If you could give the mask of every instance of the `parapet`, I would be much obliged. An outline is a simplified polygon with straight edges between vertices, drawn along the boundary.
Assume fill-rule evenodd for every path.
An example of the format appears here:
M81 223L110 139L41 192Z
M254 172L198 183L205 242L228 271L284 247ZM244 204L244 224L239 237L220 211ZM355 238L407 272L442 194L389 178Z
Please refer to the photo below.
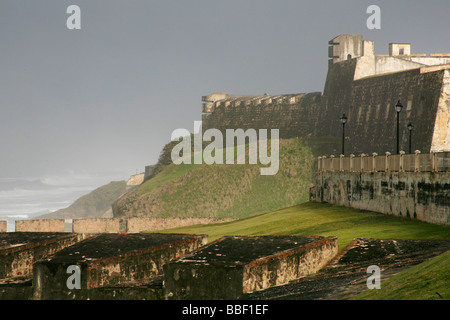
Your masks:
M219 107L238 107L253 106L275 104L294 104L298 102L306 94L302 93L295 94L275 95L270 95L266 93L262 95L231 95L224 93L214 93L207 96L202 96L202 113L210 113L215 111Z

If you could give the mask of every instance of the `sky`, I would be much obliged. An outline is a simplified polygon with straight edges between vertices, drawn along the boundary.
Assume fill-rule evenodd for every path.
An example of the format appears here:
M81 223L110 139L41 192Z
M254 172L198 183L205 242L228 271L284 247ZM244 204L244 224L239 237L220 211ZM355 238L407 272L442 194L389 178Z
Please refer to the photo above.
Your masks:
M201 120L201 96L216 92L226 92L232 94L284 94L323 91L327 69L328 41L341 34L362 34L364 39L375 41L376 54L387 54L389 42L412 42L412 53L435 53L450 52L450 2L446 0L417 1L413 0L378 1L350 0L341 1L259 0L192 0L188 1L164 0L152 1L120 0L0 0L0 180L15 177L57 177L63 175L102 173L116 177L143 172L146 165L156 163L161 149L170 139L172 131L178 128L193 130L194 121ZM78 5L81 11L81 30L68 30L66 23L71 14L65 12L70 5ZM370 15L366 11L371 4L381 8L381 30L369 30L366 23Z

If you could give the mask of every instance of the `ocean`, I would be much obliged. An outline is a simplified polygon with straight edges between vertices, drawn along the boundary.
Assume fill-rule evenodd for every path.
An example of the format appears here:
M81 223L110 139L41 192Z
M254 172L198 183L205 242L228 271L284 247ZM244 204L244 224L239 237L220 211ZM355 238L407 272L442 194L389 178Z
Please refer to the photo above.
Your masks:
M70 172L66 174L29 178L18 178L10 177L0 178L0 220L7 221L7 231L11 232L15 231L15 220L21 220L32 219L38 216L52 212L70 206L75 200L101 186L113 181L128 180L130 174L126 174L118 172L97 173L93 174L87 173L78 173Z

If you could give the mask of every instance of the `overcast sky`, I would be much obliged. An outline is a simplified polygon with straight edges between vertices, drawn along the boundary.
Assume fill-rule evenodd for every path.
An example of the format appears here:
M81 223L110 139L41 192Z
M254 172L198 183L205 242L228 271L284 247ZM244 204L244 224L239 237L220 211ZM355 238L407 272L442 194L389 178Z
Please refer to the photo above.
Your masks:
M379 1L349 0L343 1L257 0L178 0L139 1L97 0L46 1L30 0L0 0L0 177L40 176L71 172L118 171L133 174L144 170L144 166L156 162L162 146L169 141L172 131L178 128L193 130L193 122L201 119L201 96L220 91L232 94L293 93L323 91L327 69L328 41L340 34L362 34L365 40L375 40L375 52L388 54L388 42L411 42L413 53L450 52L450 2L446 0L416 1ZM81 30L70 30L66 28L67 7L74 4L81 8ZM381 9L381 30L369 30L366 25L368 5L377 4Z

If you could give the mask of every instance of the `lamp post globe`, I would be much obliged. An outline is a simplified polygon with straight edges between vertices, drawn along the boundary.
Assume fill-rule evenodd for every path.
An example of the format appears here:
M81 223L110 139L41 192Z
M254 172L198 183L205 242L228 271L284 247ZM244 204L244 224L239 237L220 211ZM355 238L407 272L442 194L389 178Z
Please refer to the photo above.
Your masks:
M346 124L348 119L346 115L345 116L345 112L341 117L340 120L343 126L342 137L342 155L344 155L345 149L344 151L345 135L345 124Z
M413 153L412 152L412 135L413 125L410 121L407 126L409 131L409 154Z
M402 110L403 106L400 101L399 99L396 105L395 104L395 109L397 116L397 153L398 155L400 151L399 144L399 115Z

